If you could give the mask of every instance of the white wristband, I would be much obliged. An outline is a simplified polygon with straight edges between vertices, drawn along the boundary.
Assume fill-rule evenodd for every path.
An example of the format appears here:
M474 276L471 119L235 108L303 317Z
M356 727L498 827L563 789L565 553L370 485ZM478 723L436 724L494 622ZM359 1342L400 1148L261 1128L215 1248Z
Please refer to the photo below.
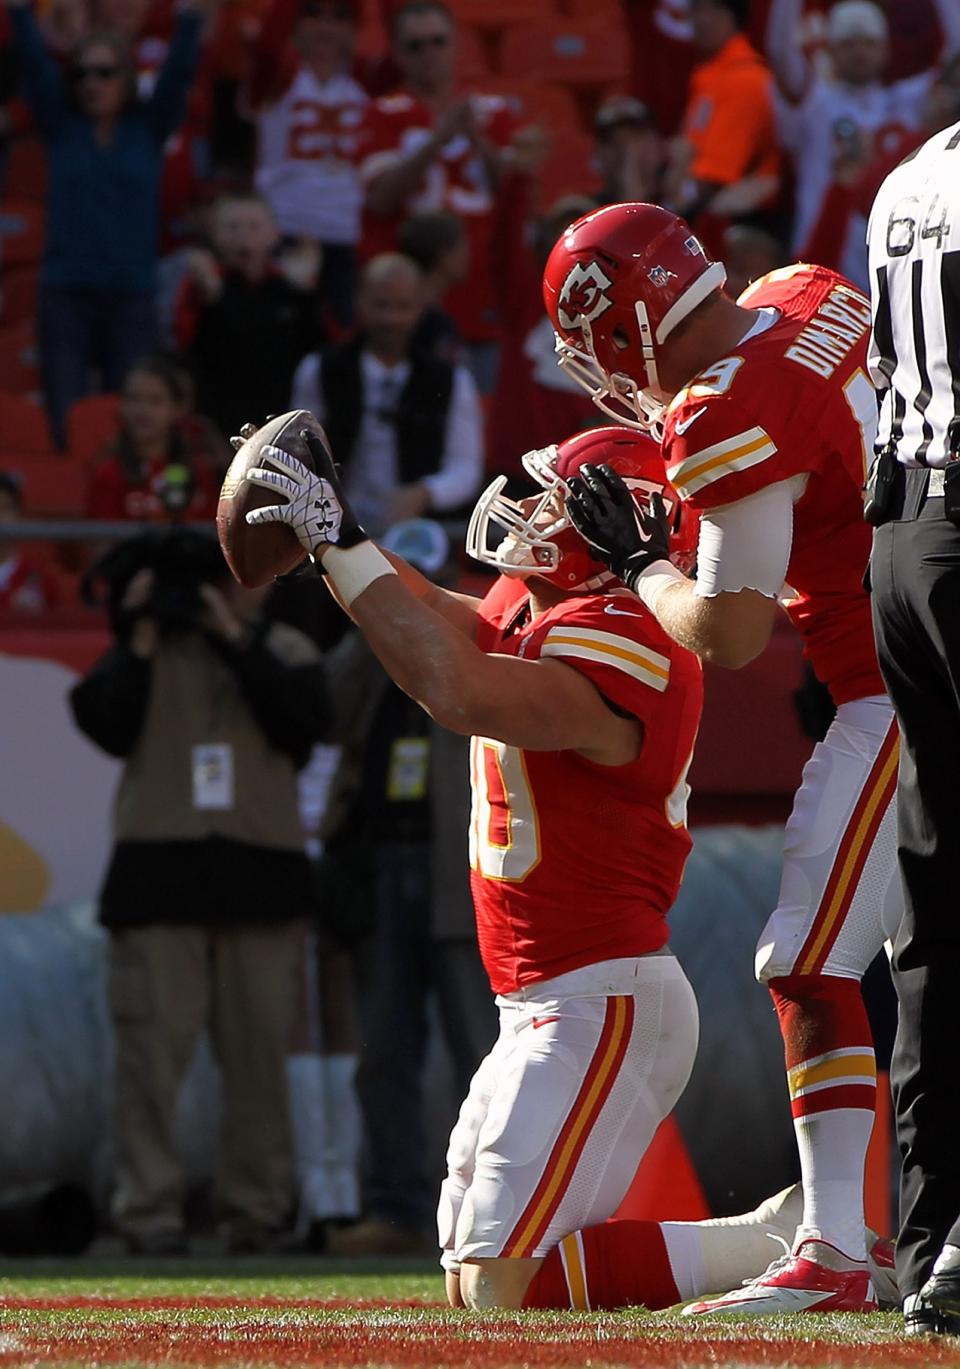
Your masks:
M634 593L656 617L656 605L662 591L671 584L686 577L668 560L659 560L644 569L631 586Z
M352 547L346 548L331 546L323 550L322 563L324 572L329 575L346 607L350 607L356 598L376 580L387 575L396 575L396 570L372 541L364 541Z

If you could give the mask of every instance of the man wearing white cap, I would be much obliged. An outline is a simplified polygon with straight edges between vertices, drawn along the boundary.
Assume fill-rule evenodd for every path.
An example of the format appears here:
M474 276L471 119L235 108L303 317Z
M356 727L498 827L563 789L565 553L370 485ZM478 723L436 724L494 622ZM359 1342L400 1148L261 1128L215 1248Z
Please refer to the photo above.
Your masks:
M936 75L932 69L886 86L881 82L889 57L889 35L885 13L873 0L841 0L829 10L826 20L826 43L831 71L827 76L814 72L798 40L804 0L772 0L766 42L778 89L777 112L781 140L793 157L796 175L796 203L792 252L802 258L810 232L819 217L835 158L891 125L913 130L921 125L926 98ZM840 264L841 273L863 288L869 288L865 242L865 219L852 215ZM960 49L960 9L955 0L935 0L944 37L944 57Z

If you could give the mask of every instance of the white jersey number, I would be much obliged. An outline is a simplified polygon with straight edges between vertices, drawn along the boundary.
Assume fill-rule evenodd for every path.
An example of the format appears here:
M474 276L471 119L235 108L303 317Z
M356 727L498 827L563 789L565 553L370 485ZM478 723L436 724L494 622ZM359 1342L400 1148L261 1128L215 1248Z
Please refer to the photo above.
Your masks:
M471 740L471 766L472 806L469 837L470 865L485 878L520 883L538 864L541 858L539 824L522 751L497 741L475 736Z
M687 824L687 811L691 788L687 780L688 775L692 762L694 753L693 749L682 768L675 786L665 801L665 814L672 828L685 828Z
M859 431L861 443L863 466L863 477L865 481L873 458L878 424L877 398L875 388L862 368L858 367L843 387L844 397Z

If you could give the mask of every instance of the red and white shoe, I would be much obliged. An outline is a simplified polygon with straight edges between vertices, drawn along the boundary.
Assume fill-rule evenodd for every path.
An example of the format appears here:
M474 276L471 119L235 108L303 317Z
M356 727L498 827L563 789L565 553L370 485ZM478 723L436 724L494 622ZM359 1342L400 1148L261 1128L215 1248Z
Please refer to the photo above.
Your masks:
M763 1274L724 1296L693 1303L684 1308L683 1315L771 1316L808 1311L875 1311L878 1306L867 1263L849 1259L833 1246L814 1235L801 1233L791 1253L773 1262Z

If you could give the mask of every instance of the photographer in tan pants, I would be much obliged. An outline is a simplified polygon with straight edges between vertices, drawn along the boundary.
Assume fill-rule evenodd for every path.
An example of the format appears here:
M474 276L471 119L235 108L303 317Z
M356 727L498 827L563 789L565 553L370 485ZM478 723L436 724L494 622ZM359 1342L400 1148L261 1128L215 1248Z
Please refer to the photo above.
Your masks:
M224 1079L224 1111L217 1194L229 1252L269 1251L290 1214L295 1196L285 1065L301 972L302 921L312 912L311 886L297 808L296 772L328 725L324 673L318 650L299 631L259 615L261 596L231 584L214 542L200 534L180 529L118 547L102 564L100 574L109 587L116 643L72 693L77 724L99 747L124 760L115 808L115 844L100 899L101 920L110 932L109 998L116 1043L115 1115L117 1166L113 1211L117 1226L133 1253L175 1253L187 1248L182 1209L183 1183L174 1130L177 1093L199 1038L206 1027Z

